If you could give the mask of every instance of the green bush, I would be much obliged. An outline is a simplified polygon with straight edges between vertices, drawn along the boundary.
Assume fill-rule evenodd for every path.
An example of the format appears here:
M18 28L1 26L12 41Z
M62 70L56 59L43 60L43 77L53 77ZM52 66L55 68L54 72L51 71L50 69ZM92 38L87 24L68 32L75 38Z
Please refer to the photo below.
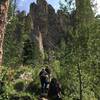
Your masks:
M39 94L39 90L40 92L39 87L37 84L36 85L34 81L33 81L29 83L26 88L25 91L31 94Z
M17 81L19 82L15 83L14 88L17 92L24 91L25 86L24 81Z

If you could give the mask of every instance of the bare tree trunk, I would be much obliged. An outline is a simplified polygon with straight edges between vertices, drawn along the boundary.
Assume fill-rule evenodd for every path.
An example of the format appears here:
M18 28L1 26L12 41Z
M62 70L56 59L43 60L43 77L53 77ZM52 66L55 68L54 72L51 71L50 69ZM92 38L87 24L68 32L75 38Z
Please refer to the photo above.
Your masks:
M80 100L84 100L83 99L82 96L83 98L82 94L83 90L82 92L82 78L81 74L80 65L77 65L78 70L79 82L80 87L79 85L80 93Z
M7 16L9 4L9 0L0 0L0 67L2 65L3 53L3 45L4 37L5 29L7 21Z

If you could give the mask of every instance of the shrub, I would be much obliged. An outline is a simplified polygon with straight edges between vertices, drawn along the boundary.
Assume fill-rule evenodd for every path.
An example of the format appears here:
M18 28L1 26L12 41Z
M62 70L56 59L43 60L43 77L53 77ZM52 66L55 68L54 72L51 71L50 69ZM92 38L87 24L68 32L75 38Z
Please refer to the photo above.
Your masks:
M23 81L19 81L14 85L14 89L18 92L23 91L25 87L24 82Z

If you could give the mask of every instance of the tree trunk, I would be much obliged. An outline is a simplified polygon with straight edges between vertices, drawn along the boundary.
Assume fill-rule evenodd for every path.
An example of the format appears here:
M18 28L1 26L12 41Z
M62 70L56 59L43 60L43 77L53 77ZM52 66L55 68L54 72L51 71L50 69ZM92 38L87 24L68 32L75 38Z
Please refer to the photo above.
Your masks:
M82 88L82 78L81 74L80 65L78 65L77 67L78 69L78 73L79 79L79 83L80 87L79 85L80 95L80 100L83 100L82 96L83 98L82 91L83 93Z
M4 37L5 29L7 21L7 16L9 4L9 0L0 0L0 67L2 64L3 59L2 61L3 57L3 45Z

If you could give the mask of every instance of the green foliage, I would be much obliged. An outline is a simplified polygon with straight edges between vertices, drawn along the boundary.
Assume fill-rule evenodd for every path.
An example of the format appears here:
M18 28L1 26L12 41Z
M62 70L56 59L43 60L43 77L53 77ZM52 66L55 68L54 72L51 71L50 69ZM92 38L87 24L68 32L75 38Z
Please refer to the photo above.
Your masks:
M25 98L29 98L28 100L37 100L37 96L39 96L40 86L39 74L40 68L42 66L38 65L40 66L36 66L34 69L30 66L22 67L18 68L18 67L13 69L11 68L3 68L2 72L3 72L1 77L0 75L0 77L2 80L0 82L0 83L2 82L4 83L0 84L0 99L3 100L14 100L14 98L24 99L26 100ZM2 76L6 78L4 78L2 79Z
M25 90L24 89L24 81L20 81L16 82L16 83L14 87L14 89L18 92Z
M30 40L26 40L24 43L23 52L23 57L22 55L23 61L23 65L27 65L35 63L33 62L34 58L34 54L35 55L33 51L34 49L33 42L32 44Z
M100 99L100 45L100 20L98 16L95 18L92 11L90 4L90 0L84 0L84 2L80 0L79 4L81 5L76 6L77 10L70 9L70 8L72 4L72 0L66 0L67 6L62 4L61 5L61 10L67 13L72 10L73 12L68 16L75 16L71 18L73 19L72 21L70 18L70 24L66 30L66 37L67 37L66 41L64 36L61 40L60 44L58 44L59 48L59 50L51 50L45 51L46 58L47 64L43 64L45 65L43 66L48 65L51 67L52 73L52 77L56 77L60 82L62 86L62 94L63 100L74 100L78 99L83 100L95 100ZM1 93L0 99L3 100L13 100L13 98L28 98L31 100L34 98L36 100L40 90L40 82L39 77L38 75L41 69L42 63L41 58L38 53L38 49L37 49L36 45L30 36L32 31L31 32L32 25L30 24L31 22L30 16L26 16L25 12L17 12L16 16L14 16L12 20L8 23L4 42L4 65L8 67L4 68L0 77L0 82L2 86L0 90L0 95ZM10 9L9 14L10 17L12 9ZM28 20L25 19L25 17L28 17ZM74 10L75 10L75 14L73 15ZM21 66L22 63L25 66ZM74 20L73 24L71 23Z
M74 11L75 9L75 0L64 0L60 1L60 9L67 13L70 12Z
M12 22L8 23L6 32L4 42L4 65L7 66L18 66L16 65L20 64L21 60L21 49L22 45L21 41L20 43L21 39L16 39L20 37L16 37L17 34L21 34L20 33L16 33L17 31L16 32L17 27L18 23L17 25L18 21L18 19L19 18L15 17L10 21Z

